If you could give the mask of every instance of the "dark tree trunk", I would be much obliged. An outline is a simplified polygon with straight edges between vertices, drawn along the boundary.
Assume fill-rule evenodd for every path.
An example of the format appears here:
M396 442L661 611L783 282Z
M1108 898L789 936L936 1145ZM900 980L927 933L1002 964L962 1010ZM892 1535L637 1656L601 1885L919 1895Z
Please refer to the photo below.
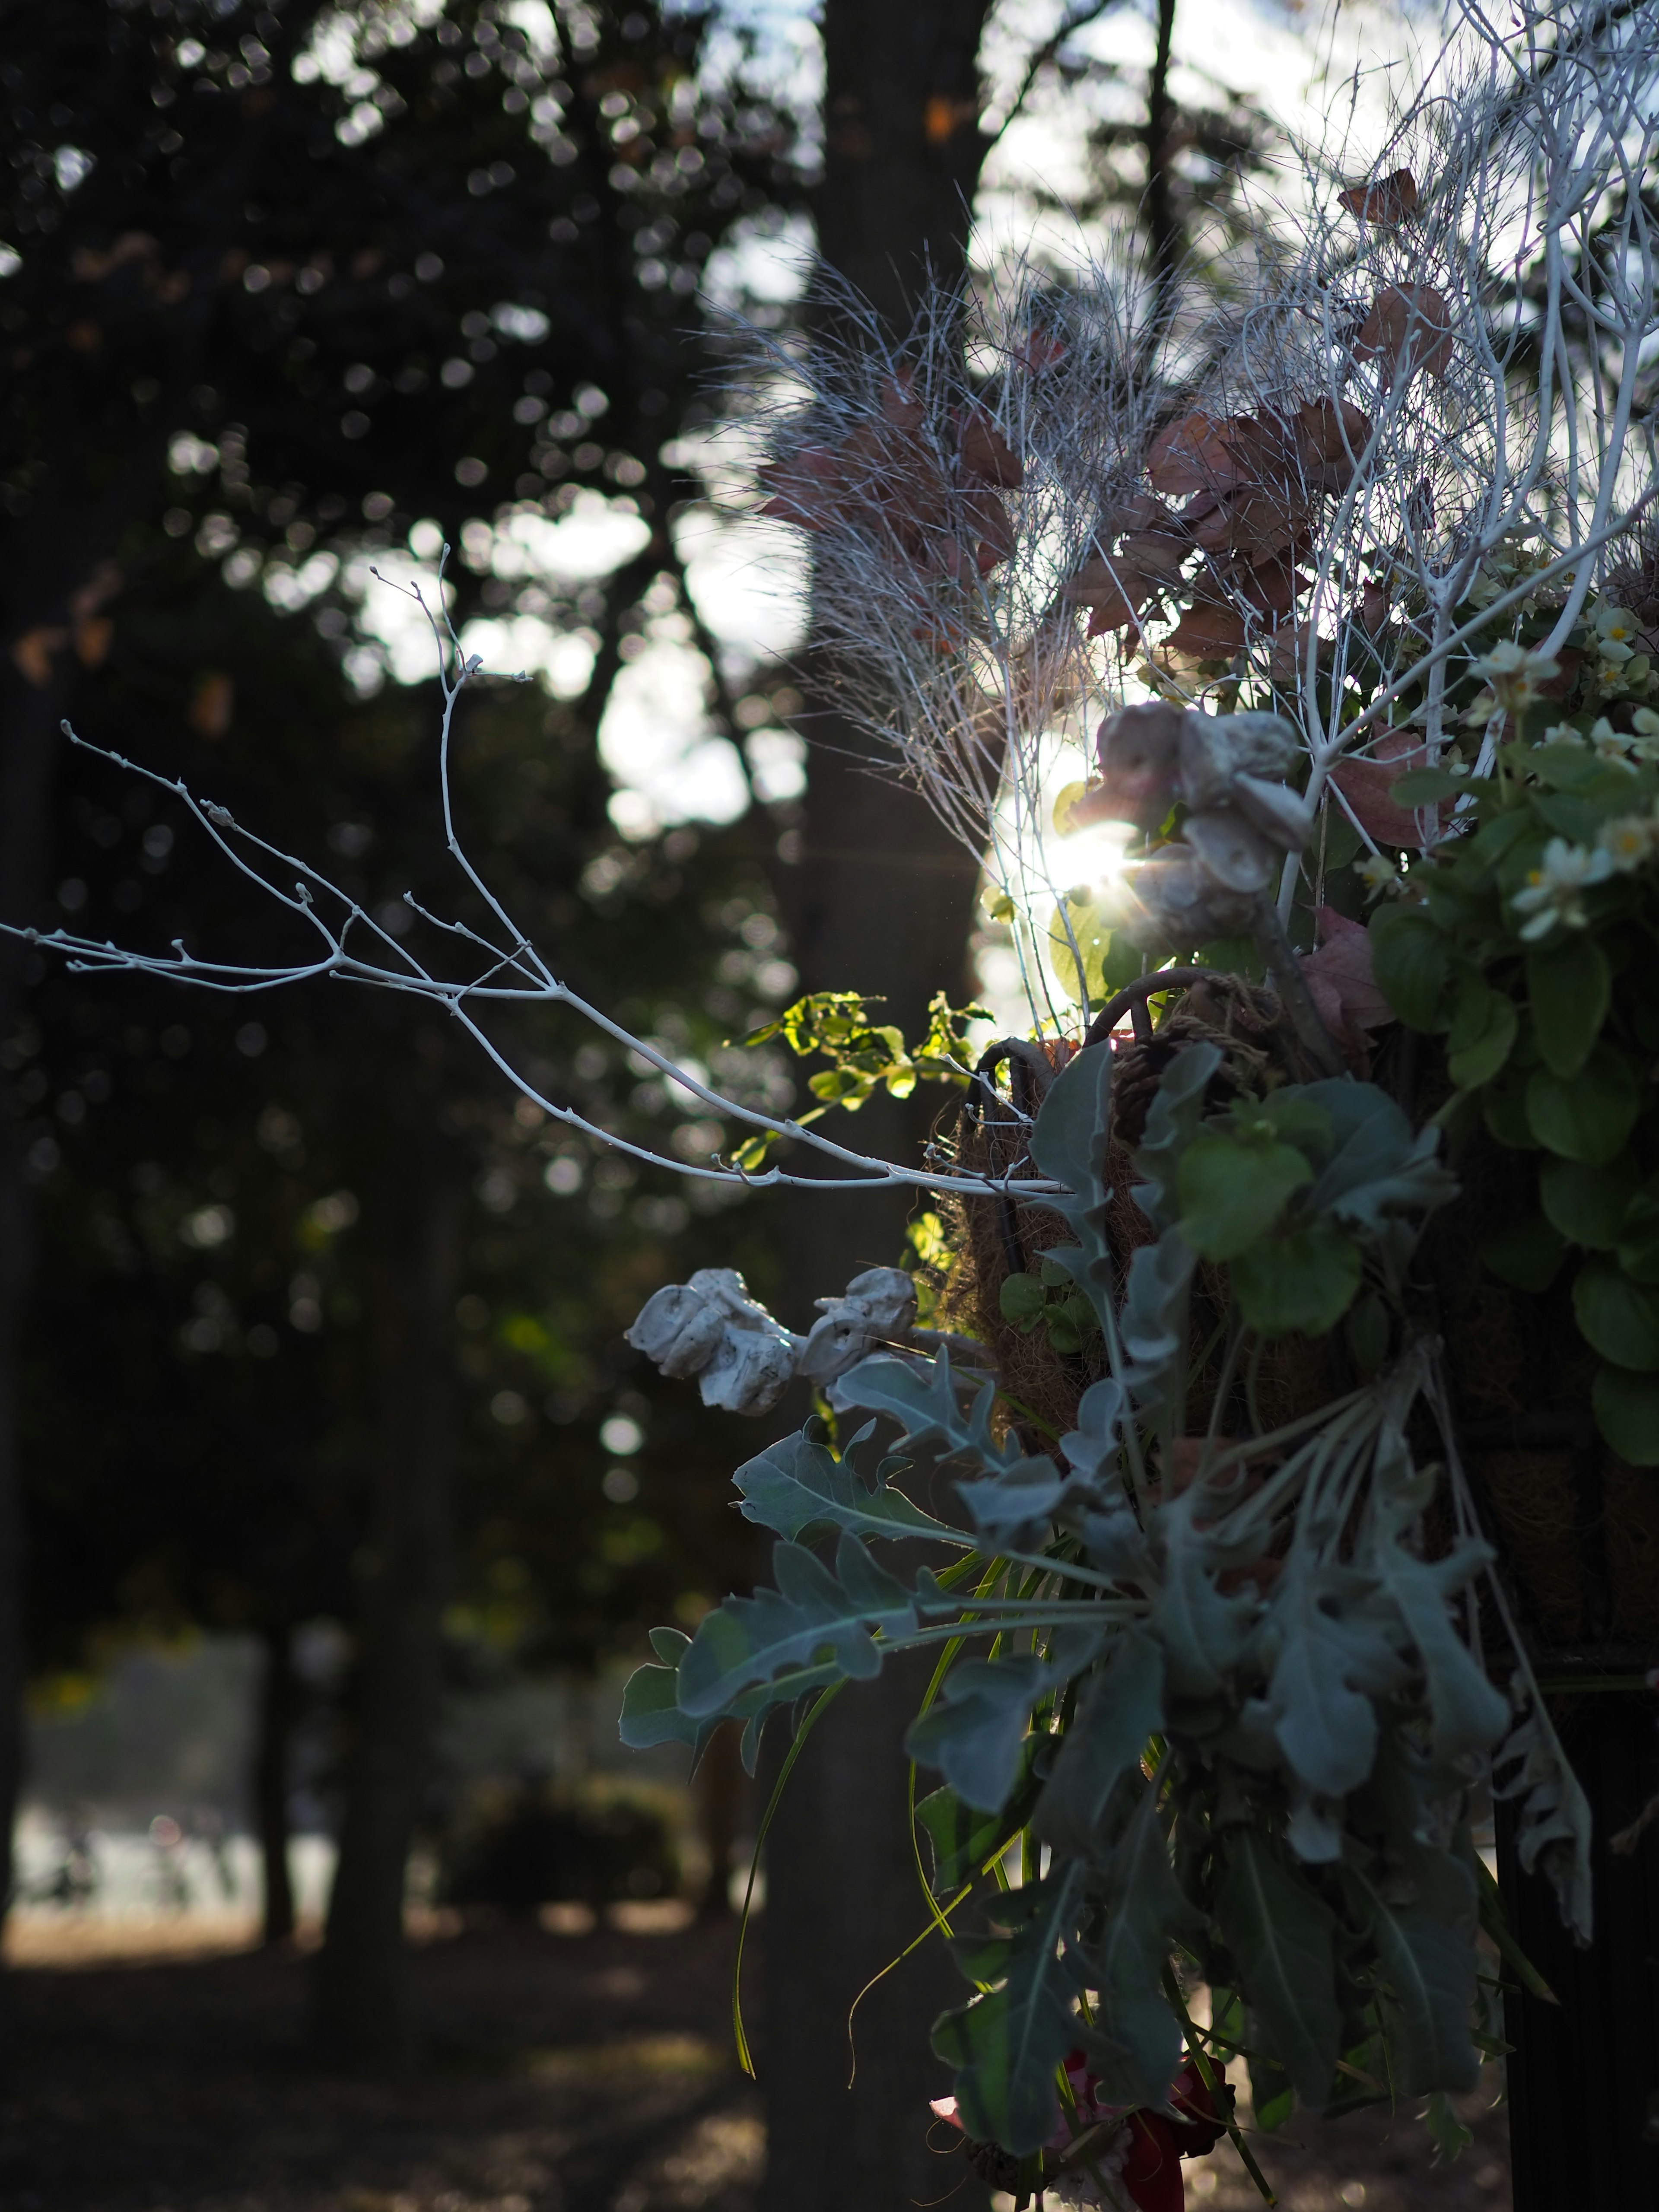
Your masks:
M1580 1951L1559 1924L1553 1893L1541 1877L1523 1877L1516 1863L1510 1822L1499 1824L1500 1873L1507 1912L1518 1941L1560 2002L1555 2007L1519 1992L1507 1999L1508 2069L1514 2212L1565 2212L1565 2208L1659 2206L1659 1821L1649 1826L1633 1852L1614 1853L1609 1840L1634 1820L1659 1789L1659 1734L1651 1698L1588 1693L1558 1719L1563 1741L1589 1800L1594 1817L1595 1945Z
M40 958L14 943L0 941L0 1923L9 1906L14 1884L13 1835L23 1774L22 1698L27 1664L24 1625L25 1528L17 1406L18 1346L27 1310L33 1260L34 1208L18 1121L9 1108L12 1070L6 1050L20 1022L31 964ZM59 665L48 663L38 684L8 655L0 659L0 920L20 925L40 921L49 864L49 809L52 770L67 687Z
M927 1920L908 1832L902 1739L927 1677L898 1666L873 1685L845 1692L828 1711L795 1768L768 1849L765 2035L757 2059L769 2123L766 2212L901 2212L946 2194L963 2171L928 2153L927 2100L948 2084L927 2044L932 2020L965 1988L939 1945L927 1945L871 1994L857 2014L857 2080L849 2092L848 2009L863 1985L909 1943ZM928 273L948 285L962 276L971 204L982 159L977 61L988 0L825 0L826 167L816 208L819 252L901 335ZM801 856L787 890L794 954L805 990L836 988L885 995L884 1016L915 1035L933 990L962 988L976 870L915 796L868 772L869 743L839 719L829 688L812 698L804 731L811 747ZM860 1268L898 1259L910 1198L893 1193L864 1198L801 1198L780 1219L803 1300L836 1291ZM848 1126L861 1146L915 1161L938 1097L872 1103ZM963 2191L951 2200L964 2210L979 2198Z
M62 495L45 502L25 541L15 523L0 569L0 922L26 926L40 922L50 876L53 777L77 654L91 661L107 643L93 618L119 584L111 560L128 518L137 509L139 487L159 474L160 445L135 439L120 470L90 504ZM0 1925L12 1901L15 1818L23 1777L22 1696L26 1673L23 1481L18 1445L17 1353L33 1270L34 1206L9 1095L13 1073L6 1052L23 1011L25 990L40 957L0 939Z
M450 1479L457 1438L452 1327L458 1280L461 1197L434 1166L422 1191L416 1246L405 1271L384 1273L379 1297L386 1393L362 1586L352 1723L340 1848L314 1986L314 2029L324 2050L349 2062L399 2059L411 2052L418 2034L403 1915L408 1860L426 1789L441 1672L441 1619L451 1571Z
M730 1883L744 1793L744 1778L736 1730L729 1728L718 1731L708 1746L696 1777L696 1799L702 1837L709 1863L708 1881L699 1904L699 1917L705 1920L723 1920L732 1913Z
M265 1659L261 1686L253 1794L264 1878L263 1941L267 1946L285 1943L294 1934L296 1917L289 1861L290 1829L289 1815L290 1753L300 1698L300 1684L293 1665L291 1624L284 1620L267 1624L264 1636Z

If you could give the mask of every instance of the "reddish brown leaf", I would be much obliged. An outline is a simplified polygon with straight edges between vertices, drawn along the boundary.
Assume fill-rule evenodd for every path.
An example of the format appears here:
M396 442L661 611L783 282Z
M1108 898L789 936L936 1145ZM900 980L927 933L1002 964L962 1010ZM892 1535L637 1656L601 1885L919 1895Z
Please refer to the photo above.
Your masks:
M1279 617L1291 612L1299 585L1296 574L1294 551L1289 551L1277 557L1240 565L1229 572L1228 580L1236 592L1257 611Z
M1293 683L1299 680L1306 666L1310 633L1304 624L1288 622L1280 624L1274 632L1266 665L1268 675L1278 683Z
M191 727L206 739L222 738L230 728L234 706L234 686L233 678L221 672L208 672L200 677L194 689L186 715Z
M69 632L65 628L41 626L29 629L15 639L10 648L14 663L27 681L38 688L43 688L51 681L54 656L69 640Z
M1066 358L1068 349L1063 342L1051 333L1034 331L1028 332L1014 349L1014 359L1030 374L1036 374L1057 365Z
M963 502L968 512L970 528L977 530L979 536L975 551L976 566L981 575L987 574L1014 553L1016 542L1013 529L1003 502L994 491L979 490L967 493Z
M88 667L98 667L106 658L112 641L113 623L107 616L94 616L84 618L76 624L74 634L74 647L78 658Z
M785 521L811 531L826 527L835 511L842 486L842 469L836 453L824 447L805 447L793 456L762 465L757 472L758 483L769 495L759 511L764 518Z
M1359 824L1378 845L1418 848L1421 836L1414 811L1396 803L1390 795L1393 783L1408 770L1427 765L1429 757L1422 732L1401 729L1383 737L1369 757L1344 758L1332 769L1331 777ZM1432 819L1436 810L1425 810Z
M1089 605L1092 611L1087 634L1092 636L1131 625L1152 595L1155 583L1130 562L1095 554L1062 589L1062 597L1074 603Z
M1402 168L1379 180L1351 187L1339 194L1340 204L1359 220L1380 227L1394 227L1410 218L1418 206L1419 194L1416 180L1409 168Z
M964 474L969 481L1000 489L1018 489L1023 482L1023 466L993 422L977 412L969 415L961 428L960 454Z
M1125 560L1145 574L1168 581L1176 578L1190 549L1190 539L1173 527L1127 531L1121 540L1121 552Z
M1374 579L1367 579L1362 587L1358 613L1359 626L1370 635L1376 635L1388 622L1391 603L1389 592L1386 583Z
M1316 912L1322 943L1315 952L1300 957L1299 966L1319 1016L1358 1073L1366 1073L1368 1036L1396 1018L1373 977L1369 931L1364 926L1325 905Z
M1544 682L1534 682L1534 691L1538 697L1562 702L1577 684L1583 657L1580 652L1559 647L1555 654L1559 672L1556 677Z
M1412 366L1437 378L1444 377L1452 358L1452 315L1446 298L1431 286L1389 287L1378 295L1353 343L1356 360L1377 359L1382 363L1384 385L1392 383L1409 348Z
M1230 466L1223 426L1200 412L1191 412L1164 426L1154 437L1147 451L1146 474L1154 489L1173 498L1212 488L1218 472L1225 475Z
M1187 611L1169 641L1170 649L1199 659L1227 658L1243 646L1246 635L1244 616L1230 603L1199 604Z

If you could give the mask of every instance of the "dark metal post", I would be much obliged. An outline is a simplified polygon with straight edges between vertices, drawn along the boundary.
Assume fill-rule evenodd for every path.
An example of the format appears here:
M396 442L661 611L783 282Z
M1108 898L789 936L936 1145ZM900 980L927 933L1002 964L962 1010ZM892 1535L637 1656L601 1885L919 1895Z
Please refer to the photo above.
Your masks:
M1507 2037L1516 2048L1508 2063L1515 2212L1635 2212L1659 2207L1659 1820L1650 1826L1633 1852L1614 1853L1609 1839L1633 1821L1659 1788L1659 1698L1590 1692L1557 1709L1556 1723L1595 1815L1595 1942L1580 1951L1560 1925L1552 1890L1541 1875L1522 1876L1515 1858L1512 1820L1499 1820L1499 1874L1508 1918L1518 1941L1560 2001L1557 2007L1518 1992L1506 2002Z

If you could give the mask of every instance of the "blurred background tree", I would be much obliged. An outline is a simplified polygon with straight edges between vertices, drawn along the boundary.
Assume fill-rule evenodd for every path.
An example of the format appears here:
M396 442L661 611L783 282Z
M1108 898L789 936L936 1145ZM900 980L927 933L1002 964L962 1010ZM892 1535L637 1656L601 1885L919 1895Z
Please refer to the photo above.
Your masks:
M662 455L707 410L688 303L718 242L799 191L791 118L744 88L741 50L704 70L707 16L578 7L545 15L534 40L502 9L463 1L436 21L395 9L9 7L7 12L6 382L0 494L11 520L0 562L0 909L13 917L105 914L123 933L252 927L243 891L210 913L200 867L167 878L174 825L141 793L65 761L64 715L159 764L204 764L224 801L302 844L331 824L336 863L388 867L441 904L429 691L363 702L380 669L354 629L362 556L425 527L458 543L453 617L528 604L586 660L574 697L485 702L475 714L487 858L521 844L539 919L572 969L584 920L607 985L690 1051L744 1027L748 1000L714 974L720 957L760 967L738 933L768 899L750 840L699 856L695 832L623 849L608 821L594 739L619 669L653 631L703 647L714 724L731 727L720 663L690 598L671 520L688 486ZM154 1585L176 1607L277 1626L352 1566L359 1638L340 1869L319 1987L321 2025L343 2044L405 2036L398 1914L434 1694L467 1391L448 1387L457 1298L505 1316L473 1351L489 1404L523 1404L485 1456L514 1504L479 1512L489 1486L465 1485L486 1584L492 1543L517 1559L539 1516L526 1441L550 1385L591 1437L568 1479L601 1512L592 1437L614 1340L690 1213L672 1196L629 1212L624 1168L601 1166L586 1200L534 1203L593 1226L579 1265L511 1219L543 1156L482 1063L398 1009L153 1007L7 955L0 1012L12 1109L1 1179L0 1477L7 1536L18 1518L13 1361L29 1293L36 1192L52 1206L52 1268L137 1277L124 1334L100 1283L99 1324L122 1339L105 1371L174 1401L152 1356L172 1300L194 1449L152 1428L162 1493L99 1522L97 1576L77 1556L102 1484L132 1482L134 1419L50 1366L76 1336L33 1333L47 1494L78 1533L61 1575L47 1510L36 1617L65 1625ZM494 574L488 523L502 502L556 520L586 483L632 534L625 558L566 592ZM591 1655L629 1565L623 1606L659 1603L644 1515L629 1542L597 1528L586 1589L549 1589L541 1602L563 1650ZM21 1547L6 1540L0 1831L16 1798ZM549 1077L599 1113L667 1111L594 1047ZM108 1425L101 1454L53 1449L75 1397ZM579 1556L563 1510L541 1548L568 1577ZM290 1545L259 1524L273 1495Z
M12 1L3 9L0 479L0 915L252 951L270 921L180 838L181 813L62 745L59 720L192 781L279 842L327 859L392 928L400 893L460 913L432 809L433 691L378 686L389 653L367 562L455 544L453 614L557 641L555 693L491 690L463 709L460 777L471 848L567 969L635 1024L708 1061L799 972L805 986L878 991L912 1027L933 990L962 987L975 874L911 796L870 776L807 664L812 763L804 811L761 799L730 830L619 835L598 740L629 663L666 642L696 657L713 738L769 732L801 703L778 666L744 671L714 636L689 586L681 528L726 353L696 303L700 287L742 301L769 240L804 237L901 332L924 276L965 274L974 204L1016 129L1085 115L1088 221L1116 211L1154 275L1219 235L1250 138L1237 99L1182 109L1171 88L1173 0L1163 0L1143 63L1127 8L991 9L988 0L825 0L822 101L712 12L598 0L422 6ZM750 1572L724 1480L756 1438L641 1372L618 1337L646 1291L708 1261L741 1264L763 1295L783 1245L799 1299L900 1249L901 1201L725 1211L568 1141L534 1118L433 1015L335 990L226 1008L0 958L0 1829L17 1790L16 1715L24 1668L75 1662L113 1628L191 1623L248 1628L270 1655L258 1796L277 1934L293 1625L336 1613L355 1629L340 1868L318 1984L319 2026L341 2050L398 2046L410 2033L399 1917L446 1643L491 1635L523 1661L583 1663ZM799 1771L771 1850L767 2065L773 2203L900 2205L922 2191L927 2021L954 1984L938 1950L882 1986L861 2014L858 2089L840 2096L850 1998L917 1930L903 1804L872 1795L872 1737L902 1734L915 1698L903 1682L837 1709ZM552 1025L532 1048L550 1087L604 1122L717 1139L656 1081ZM609 560L562 581L534 532L574 515L618 532ZM20 1343L32 1557L24 1650L16 1363ZM860 1125L873 1144L913 1146L921 1111L885 1104ZM621 1468L605 1432L619 1416L645 1438Z

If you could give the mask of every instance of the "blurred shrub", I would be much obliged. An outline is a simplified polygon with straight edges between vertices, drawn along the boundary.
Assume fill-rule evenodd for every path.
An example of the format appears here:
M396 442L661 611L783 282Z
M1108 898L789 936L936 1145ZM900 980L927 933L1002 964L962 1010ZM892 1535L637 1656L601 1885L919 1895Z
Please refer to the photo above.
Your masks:
M439 1844L438 1901L455 1906L488 1905L509 1912L532 1912L544 1903L577 1900L599 1907L615 1900L674 1895L680 1887L681 1873L672 1817L648 1792L558 1789L545 1783L483 1786L472 1792Z

